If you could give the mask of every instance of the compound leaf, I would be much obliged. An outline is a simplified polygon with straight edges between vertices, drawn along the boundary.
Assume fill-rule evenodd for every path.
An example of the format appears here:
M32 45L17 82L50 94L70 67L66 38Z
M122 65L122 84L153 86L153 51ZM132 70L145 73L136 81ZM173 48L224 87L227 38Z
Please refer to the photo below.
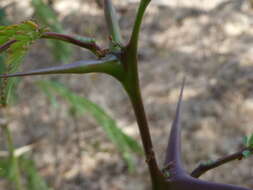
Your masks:
M19 67L21 63L29 48L35 40L39 39L44 31L44 29L39 28L39 27L35 22L29 21L27 21L20 24L11 25L7 26L1 26L0 29L0 46L3 47L4 45L9 43L9 48L6 50L5 55L5 60L1 67L0 74L6 74L10 72L15 72ZM11 91L17 80L13 79L7 79L6 77L5 82L1 81L1 90L6 92L0 94L5 97L1 99L1 104L5 104L7 103L11 93ZM8 42L13 42L11 43Z

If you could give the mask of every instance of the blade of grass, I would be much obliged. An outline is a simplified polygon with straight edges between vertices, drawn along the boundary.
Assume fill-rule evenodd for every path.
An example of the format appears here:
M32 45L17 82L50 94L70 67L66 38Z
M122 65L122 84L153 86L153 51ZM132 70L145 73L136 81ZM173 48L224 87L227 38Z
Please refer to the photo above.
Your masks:
M39 85L45 87L50 88L50 90L58 94L66 99L72 107L76 109L77 113L82 114L86 112L90 113L92 115L105 131L110 140L116 145L118 149L122 154L123 158L125 159L128 164L130 170L133 169L133 164L131 152L140 153L142 153L142 149L140 145L132 138L124 133L117 125L115 121L100 107L92 102L82 97L75 94L69 90L61 84L56 82L46 81L39 81Z
M39 174L38 170L34 161L25 157L26 156L19 157L20 167L26 175L26 182L27 180L26 189L29 190L51 190L53 189L49 188L45 181Z
M8 163L7 171L6 172L6 176L9 180L13 182L13 186L15 186L15 189L18 190L25 190L23 184L22 185L22 180L20 172L19 164L18 159L15 155L15 150L11 133L7 125L6 125L1 126L1 127L5 136L6 136L8 148L9 155L7 163Z

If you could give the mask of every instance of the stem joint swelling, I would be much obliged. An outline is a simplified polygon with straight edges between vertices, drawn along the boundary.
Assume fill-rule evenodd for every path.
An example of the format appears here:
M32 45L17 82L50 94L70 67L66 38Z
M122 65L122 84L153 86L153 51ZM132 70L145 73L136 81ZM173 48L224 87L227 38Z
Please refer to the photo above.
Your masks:
M155 154L153 150L154 149L150 149L147 151L149 151L146 157L145 163L146 162L148 164L150 164L151 160L154 160L155 158Z

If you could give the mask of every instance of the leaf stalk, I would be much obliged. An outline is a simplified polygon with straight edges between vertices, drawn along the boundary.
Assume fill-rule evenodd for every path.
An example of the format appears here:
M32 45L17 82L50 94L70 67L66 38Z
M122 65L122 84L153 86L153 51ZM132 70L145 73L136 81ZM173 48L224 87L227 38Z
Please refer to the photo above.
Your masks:
M78 46L89 50L90 51L98 57L100 58L105 56L107 52L107 50L101 48L94 42L85 42L76 38L75 37L70 35L57 33L53 32L45 32L41 37L41 38L52 39L64 41Z

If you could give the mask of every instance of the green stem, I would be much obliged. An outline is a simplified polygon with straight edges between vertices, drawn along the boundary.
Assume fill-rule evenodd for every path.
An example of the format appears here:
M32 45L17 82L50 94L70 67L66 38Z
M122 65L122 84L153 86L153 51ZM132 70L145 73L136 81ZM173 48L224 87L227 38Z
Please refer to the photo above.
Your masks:
M142 0L139 6L139 7L135 21L134 27L132 33L130 41L131 46L134 47L135 51L137 51L138 46L138 42L139 36L141 25L145 11L147 7L151 1L152 0Z
M12 136L7 124L5 124L0 127L2 128L7 139L8 148L9 156L9 161L10 161L9 165L10 169L9 168L11 175L11 180L13 180L14 184L16 190L24 190L21 180L21 176L19 166L18 159L15 155L15 148L13 142Z
M118 48L117 45L118 44L122 44L122 39L119 25L116 12L111 0L104 0L104 12L108 29L110 34L112 38L112 40L110 44L112 50L119 50L119 46ZM116 44L114 43L118 43Z

